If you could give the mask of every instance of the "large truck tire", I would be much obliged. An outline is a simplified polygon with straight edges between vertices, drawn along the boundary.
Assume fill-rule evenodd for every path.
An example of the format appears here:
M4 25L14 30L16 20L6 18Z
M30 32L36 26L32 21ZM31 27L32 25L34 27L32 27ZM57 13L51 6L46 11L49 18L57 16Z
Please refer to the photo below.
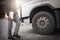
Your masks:
M50 12L45 11L41 11L37 13L36 13L33 18L32 21L32 27L35 32L42 34L51 34L54 30L55 26L55 22L54 18L50 13Z

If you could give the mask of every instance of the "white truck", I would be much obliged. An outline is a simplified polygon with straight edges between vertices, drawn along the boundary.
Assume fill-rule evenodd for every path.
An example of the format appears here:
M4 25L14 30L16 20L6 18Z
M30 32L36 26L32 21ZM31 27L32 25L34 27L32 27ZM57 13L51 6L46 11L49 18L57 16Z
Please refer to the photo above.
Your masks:
M32 27L34 31L41 34L49 34L52 33L55 29L58 29L58 30L60 29L60 0L20 0L21 4L20 4L20 8L21 10L20 10L21 19L24 20L25 18L30 18L30 23L32 23ZM14 4L14 3L13 4ZM13 6L14 6L14 5Z
M35 32L42 34L48 34L52 33L55 29L60 29L59 25L60 27L60 20L59 22L60 18L60 0L22 0L21 3L21 7L22 15L22 19L25 17L29 18L28 17L30 18L30 23L32 23L32 27Z

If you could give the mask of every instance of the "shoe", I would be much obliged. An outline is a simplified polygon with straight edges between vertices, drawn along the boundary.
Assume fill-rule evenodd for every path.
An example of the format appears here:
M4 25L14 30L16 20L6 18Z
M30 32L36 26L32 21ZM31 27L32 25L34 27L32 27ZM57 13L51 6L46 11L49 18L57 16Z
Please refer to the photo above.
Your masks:
M22 38L18 35L13 35L13 37Z
M13 36L9 36L8 39L10 39L15 40L15 39Z

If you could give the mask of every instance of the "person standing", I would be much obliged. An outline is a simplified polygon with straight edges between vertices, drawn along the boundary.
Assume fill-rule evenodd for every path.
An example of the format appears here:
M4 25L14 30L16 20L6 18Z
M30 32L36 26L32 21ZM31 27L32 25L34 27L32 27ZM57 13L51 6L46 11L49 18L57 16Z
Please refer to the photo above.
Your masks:
M14 10L13 17L12 19L9 15L9 19L8 17L9 21L9 25L8 29L9 39L13 39L15 37L20 38L20 36L18 34L20 25L20 21L19 16L16 10L15 12ZM16 24L15 31L14 32L12 37L12 28L13 20Z
M14 11L13 16L13 17L12 19L10 15L8 15L10 10L10 9L8 7L7 9L9 9L7 12L6 9L6 7L5 6L7 5L3 4L3 0L1 4L0 2L0 18L6 18L4 17L8 18L8 23L9 21L8 25L9 23L8 30L8 38L11 39L15 39L15 37L18 38L20 38L19 33L18 35L20 25L20 21L19 16L16 10L12 10ZM13 20L16 24L15 30L13 36L12 33L11 34L12 30L13 25L12 27Z
M20 25L20 21L19 16L17 12L17 9L15 3L16 5L15 0L6 0L6 12L8 16L9 21L8 34L9 35L8 38L10 39L14 39L14 37L20 38L20 36L18 34ZM16 24L15 30L13 36L12 35L11 31L12 33L12 26L13 20ZM11 11L15 12L13 14L13 18L11 18L11 16L9 14L10 10Z

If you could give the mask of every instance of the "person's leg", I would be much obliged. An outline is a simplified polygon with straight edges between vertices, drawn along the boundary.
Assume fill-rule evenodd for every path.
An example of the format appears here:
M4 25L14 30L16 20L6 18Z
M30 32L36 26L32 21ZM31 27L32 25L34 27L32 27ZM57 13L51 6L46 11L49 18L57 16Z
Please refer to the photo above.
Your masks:
M20 38L20 36L18 34L20 25L20 21L17 21L16 24L15 30L13 36L16 37Z
M19 16L16 10L14 10L14 12L13 19L16 24L15 30L13 36L16 37L20 38L20 36L18 34L20 25L20 21Z
M11 38L12 36L12 24L13 22L10 18L9 21L8 26L9 24L8 31L8 37Z

